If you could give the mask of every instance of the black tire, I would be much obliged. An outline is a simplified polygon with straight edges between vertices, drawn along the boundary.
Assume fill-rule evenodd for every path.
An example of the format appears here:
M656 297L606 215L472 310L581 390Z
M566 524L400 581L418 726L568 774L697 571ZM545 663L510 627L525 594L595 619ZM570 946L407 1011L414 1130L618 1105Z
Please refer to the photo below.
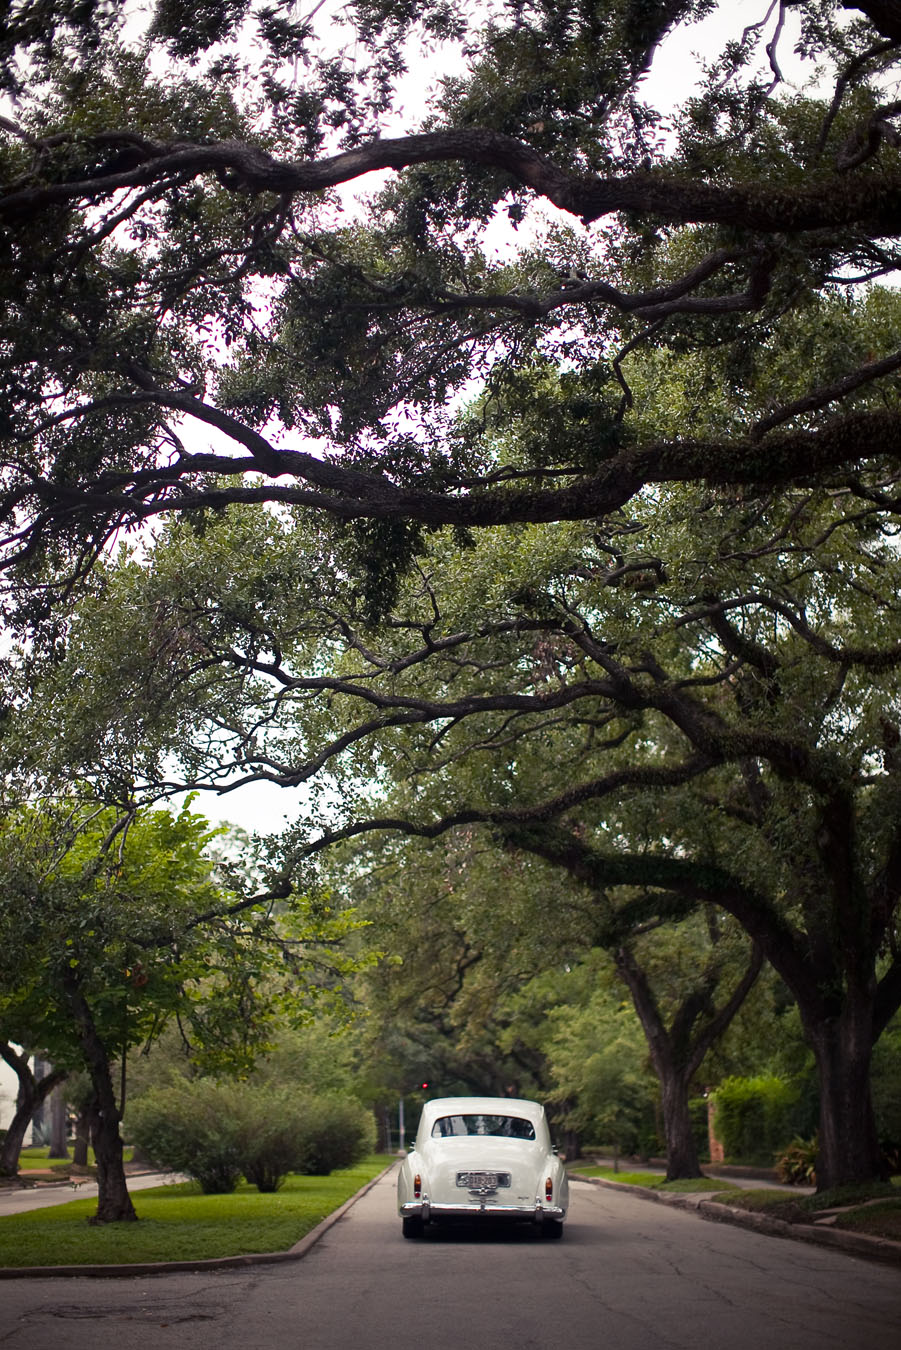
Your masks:
M422 1237L424 1232L424 1224L422 1219L418 1217L404 1217L402 1220L402 1231L404 1239L417 1239Z
M563 1235L563 1221L555 1219L544 1219L541 1225L541 1232L543 1237L549 1239L561 1239Z

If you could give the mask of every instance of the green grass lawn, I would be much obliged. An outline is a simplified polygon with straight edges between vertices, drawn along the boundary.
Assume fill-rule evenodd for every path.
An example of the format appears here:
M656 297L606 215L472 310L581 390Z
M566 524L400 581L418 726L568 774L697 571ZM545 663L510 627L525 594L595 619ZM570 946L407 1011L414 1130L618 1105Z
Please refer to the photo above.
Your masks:
M814 1223L818 1213L842 1208L836 1219L837 1227L901 1242L901 1176L893 1181L860 1187L848 1187L807 1195L769 1188L742 1189L720 1178L666 1182L660 1173L616 1171L603 1167L569 1168L575 1176L598 1177L630 1185L638 1185L668 1192L696 1193L716 1191L711 1197L714 1201L733 1207L761 1213L793 1223Z
M896 1177L893 1182L876 1183L858 1187L843 1187L807 1195L799 1195L767 1189L747 1189L739 1193L717 1194L713 1197L715 1201L795 1223L812 1223L825 1211L839 1210L836 1219L836 1227L901 1241L901 1177Z
M372 1155L355 1167L337 1171L326 1177L290 1176L277 1193L264 1195L244 1183L231 1195L204 1195L195 1183L174 1184L136 1192L133 1197L140 1222L95 1226L86 1222L96 1210L95 1199L84 1199L0 1219L0 1267L94 1264L124 1264L147 1261L189 1260L286 1250L394 1160L389 1155Z
M25 1148L21 1151L19 1161L19 1172L26 1172L31 1170L64 1169L71 1165L71 1144L70 1146L70 1160L66 1160L49 1157L49 1146ZM124 1160L127 1162L131 1160L133 1150L127 1147L124 1151ZM93 1148L88 1148L88 1165L94 1165L94 1157Z
M901 1243L901 1198L881 1200L877 1203L853 1210L841 1216L840 1227L889 1239Z
M732 1183L717 1179L705 1178L667 1182L663 1174L648 1172L631 1172L598 1166L568 1169L575 1176L593 1177L606 1179L630 1185L637 1185L672 1193L689 1193L708 1192L715 1190L732 1189Z

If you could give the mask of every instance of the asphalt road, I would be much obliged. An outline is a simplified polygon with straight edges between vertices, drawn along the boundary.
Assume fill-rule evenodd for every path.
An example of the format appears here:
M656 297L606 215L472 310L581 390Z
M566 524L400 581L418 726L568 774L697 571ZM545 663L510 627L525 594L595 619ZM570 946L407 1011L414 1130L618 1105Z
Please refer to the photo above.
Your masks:
M394 1210L393 1175L372 1188L302 1261L199 1273L123 1279L7 1280L0 1283L0 1347L7 1350L158 1350L401 1350L409 1346L443 1350L718 1350L897 1350L901 1343L901 1271L798 1242L765 1237L599 1187L573 1183L571 1212L562 1242L543 1240L529 1229L482 1233L437 1229L417 1243L403 1240Z

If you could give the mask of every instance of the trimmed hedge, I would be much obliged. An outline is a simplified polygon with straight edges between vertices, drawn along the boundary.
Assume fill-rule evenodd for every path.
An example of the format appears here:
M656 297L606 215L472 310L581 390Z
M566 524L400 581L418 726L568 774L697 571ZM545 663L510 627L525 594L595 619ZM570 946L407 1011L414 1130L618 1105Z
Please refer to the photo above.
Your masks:
M374 1117L354 1099L331 1095L306 1099L300 1136L302 1147L293 1170L310 1175L328 1175L331 1171L349 1167L374 1151L376 1144Z
M808 1136L812 1133L811 1104L799 1084L771 1076L761 1076L753 1078L729 1077L716 1090L716 1130L728 1161L767 1166L799 1136Z
M221 1194L233 1192L242 1174L241 1119L237 1109L237 1092L233 1085L221 1085L202 1079L151 1091L129 1105L123 1129L128 1137L154 1165L184 1173L199 1182L204 1193Z
M158 1166L182 1172L198 1181L205 1193L232 1192L242 1174L261 1191L275 1191L290 1172L325 1175L336 1168L351 1166L374 1150L374 1118L356 1100L339 1097L305 1096L292 1088L216 1082L202 1079L182 1082L146 1093L129 1107L125 1126L128 1137Z

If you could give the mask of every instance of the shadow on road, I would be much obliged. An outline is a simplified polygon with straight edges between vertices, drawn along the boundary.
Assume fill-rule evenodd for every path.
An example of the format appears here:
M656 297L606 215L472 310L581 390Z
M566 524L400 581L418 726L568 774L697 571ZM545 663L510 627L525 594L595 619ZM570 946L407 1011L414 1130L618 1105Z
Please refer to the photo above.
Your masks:
M475 1243L512 1245L521 1244L539 1244L551 1247L558 1244L543 1235L534 1223L506 1223L492 1219L484 1223L461 1221L434 1223L428 1224L422 1237L414 1240L419 1243L436 1244L448 1243L457 1244L471 1244ZM578 1225L565 1224L562 1242L578 1239Z

